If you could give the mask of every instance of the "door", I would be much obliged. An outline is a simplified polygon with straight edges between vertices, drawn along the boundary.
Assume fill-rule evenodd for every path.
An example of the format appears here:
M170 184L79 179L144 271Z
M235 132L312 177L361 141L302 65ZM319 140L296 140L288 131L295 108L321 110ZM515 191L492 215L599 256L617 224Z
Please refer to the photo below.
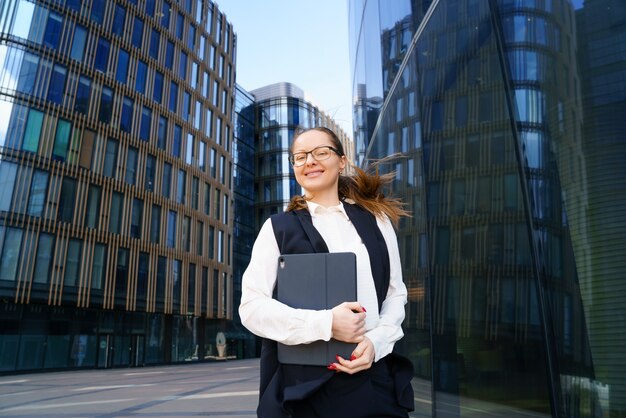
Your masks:
M131 342L131 346L130 367L139 367L144 365L144 353L145 335L132 335Z
M113 366L114 334L101 334L98 338L98 347L97 368L109 368Z

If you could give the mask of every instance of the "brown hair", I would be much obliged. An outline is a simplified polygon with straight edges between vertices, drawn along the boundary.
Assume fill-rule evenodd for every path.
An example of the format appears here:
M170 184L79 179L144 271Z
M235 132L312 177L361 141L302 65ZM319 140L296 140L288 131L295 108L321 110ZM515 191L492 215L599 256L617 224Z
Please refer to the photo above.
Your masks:
M370 166L367 172L348 162L357 174L348 176L340 173L338 184L339 200L351 200L377 217L388 216L396 226L400 217L410 215L404 208L404 204L398 198L387 198L382 191L383 187L393 179L394 173L379 175L377 165ZM302 134L309 131L319 131L327 134L336 149L339 156L345 156L343 145L335 133L330 129L323 127L316 127L307 129L297 128L293 138L293 142ZM294 196L288 206L287 211L305 209L307 205L305 196Z

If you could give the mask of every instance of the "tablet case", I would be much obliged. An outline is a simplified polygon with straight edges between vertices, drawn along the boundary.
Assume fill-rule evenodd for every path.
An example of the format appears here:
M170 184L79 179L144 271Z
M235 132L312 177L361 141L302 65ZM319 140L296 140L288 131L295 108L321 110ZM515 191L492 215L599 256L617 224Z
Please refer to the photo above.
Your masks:
M354 253L312 253L310 254L299 254L281 255L278 260L277 287L277 299L289 306L295 308L320 310L331 309L344 302L357 300L356 277L356 257ZM336 354L348 360L357 345L333 340L327 341L316 341L309 344L291 345L278 344L278 361L285 364L313 365L326 366L337 361Z

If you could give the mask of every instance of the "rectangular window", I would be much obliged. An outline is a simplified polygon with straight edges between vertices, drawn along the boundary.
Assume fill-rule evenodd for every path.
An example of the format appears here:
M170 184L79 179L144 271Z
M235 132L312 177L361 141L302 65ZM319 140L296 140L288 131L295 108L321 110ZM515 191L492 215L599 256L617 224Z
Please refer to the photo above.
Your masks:
M74 111L84 114L88 114L89 108L89 103L91 95L91 80L87 77L81 76L78 83L74 105Z
M116 272L115 273L115 304L116 308L124 308L126 305L126 300L128 277L128 266L129 250L125 248L118 248Z
M176 113L177 109L178 91L178 84L173 81L171 81L170 88L169 104L169 108L168 109L172 112Z
M172 151L172 155L175 157L180 157L181 151L182 134L182 130L181 126L175 124L174 129L173 146Z
M186 121L189 121L190 113L190 104L191 98L189 93L185 91L183 93L183 101L182 105L181 114L182 118Z
M181 280L182 265L182 261L174 259L172 263L172 284L173 288L172 292L173 306L174 310L180 309Z
M146 301L147 289L149 273L149 257L148 253L140 252L139 257L138 270L137 275L136 294L137 308L140 309L142 308L145 309ZM153 3L152 1L147 3Z
M17 272L22 240L23 230L18 228L6 228L2 250L2 255L0 259L0 280L15 281Z
M153 191L154 189L155 176L156 166L156 158L152 155L147 155L146 162L145 173L144 184L144 188L149 191Z
M185 159L185 163L191 165L193 162L194 153L193 155L194 148L194 138L192 134L188 132L187 136L186 147Z
M206 119L205 132L208 137L212 137L213 113L211 109L207 109L206 115Z
M48 283L52 264L53 252L55 237L51 234L41 233L39 236L39 240L37 248L37 252L33 277L33 282L43 284Z
M141 229L143 213L143 201L139 199L135 198L133 201L130 236L133 238L141 238Z
M194 25L190 25L189 27L188 36L188 40L187 45L189 49L193 51L195 47L196 37L196 29Z
M135 83L135 90L142 94L145 94L146 88L147 66L142 60L138 60L137 67L137 73Z
M205 171L206 167L206 143L204 143L201 139L199 142L199 150L198 163L200 170Z
M74 60L81 62L84 57L84 53L88 32L86 28L82 26L77 24L74 31L74 35L73 39L70 53L70 57Z
M194 128L200 130L201 119L202 111L202 106L200 101L195 101L195 112L194 116L193 121Z
M155 297L156 301L156 310L162 312L163 312L164 308L165 292L165 287L167 267L167 258L165 257L159 256L157 260L156 289L156 293Z
M48 172L41 170L35 170L33 174L30 190L27 214L31 216L35 216L39 217L43 216L43 213L48 186L48 179L49 175Z
M101 187L94 185L90 185L88 197L87 208L85 215L85 223L88 228L97 228L98 224L98 220L101 201Z
M57 124L54 144L52 156L53 158L58 160L65 161L67 154L68 148L71 129L71 125L69 121L63 119L59 119Z
M208 243L209 259L214 259L214 251L215 231L215 227L210 225L209 226L209 238Z
M110 138L107 141L105 155L104 168L103 175L105 176L114 178L115 177L117 161L118 153L118 141L114 139Z
M199 178L195 176L193 176L192 183L192 209L196 210L198 209L199 191Z
M121 83L125 84L127 80L128 67L129 61L129 56L128 52L120 48L118 55L118 59L116 73L116 80Z
M174 248L176 240L175 241L176 235L176 223L177 213L171 209L168 213L167 240L166 245L170 248Z
M144 106L142 110L141 123L139 136L142 140L146 141L150 141L150 136L152 116L152 110L149 108Z
M81 246L82 242L77 239L70 239L68 244L66 261L65 268L64 282L64 286L71 287L75 287L79 278L80 271L81 253Z
M30 109L28 116L25 133L22 145L22 150L31 152L36 153L38 150L39 142L43 120L44 113L33 109Z
M180 53L179 60L179 71L178 73L181 79L186 80L187 64L188 56L185 52L181 51Z
M158 60L158 56L160 43L160 34L158 30L157 29L153 29L152 28L150 45L149 52L150 55L153 59Z
M74 208L76 201L76 190L77 180L69 177L64 177L62 181L61 191L58 202L58 207L57 220L60 222L64 222L71 223L73 220Z
M39 57L33 54L24 52L19 74L16 90L28 95L33 95L35 91L39 62ZM20 52L22 51L13 49L12 52ZM5 66L10 64L7 62ZM1 58L0 62L2 62Z
M168 198L170 197L171 185L171 181L172 165L168 163L164 163L163 171L162 188L161 193L164 197Z
M159 118L159 122L157 136L157 147L164 150L166 149L167 137L167 120L164 116L160 116Z
M58 49L60 41L62 31L63 21L63 17L57 13L51 12L48 16L46 27L44 32L42 44L47 47L54 49Z
M196 265L190 262L188 272L188 313L192 314L195 310L196 280Z
M176 35L178 39L183 40L184 26L184 16L179 12L177 16L176 29Z
M111 89L107 87L103 87L101 96L99 114L99 121L105 123L110 123L111 119L112 107L113 97Z
M174 48L174 44L170 41L168 41L167 44L166 48L165 65L168 69L172 70L173 68Z
M224 233L222 230L218 230L217 245L218 245L217 252L217 260L220 264L224 262Z
M207 183L205 183L204 192L204 212L206 215L210 215L210 195L211 197L210 189L210 185Z
M94 252L92 268L91 289L102 289L103 284L106 271L106 248L105 244L96 243L94 248Z
M190 250L190 246L191 230L190 232L191 224L191 218L188 216L184 216L183 218L182 233L182 239L183 247L184 251L189 252Z
M216 163L217 153L215 149L211 147L210 156L210 163L209 165L210 169L210 173L213 178L215 178L217 173L216 168Z
M196 253L199 257L203 255L203 231L204 233L203 226L204 226L203 222L199 221L197 222L196 233Z
M132 37L132 45L141 50L142 46L144 21L137 17L135 17L134 21Z
M105 0L93 0L92 4L91 13L91 19L95 22L102 25L105 8L106 3Z
M96 50L94 65L94 69L101 72L106 73L108 64L110 48L110 42L103 38L99 38Z
M213 192L215 192L214 203L214 208L215 212L214 215L214 219L219 220L220 220L220 197L221 193L219 189L217 189Z
M122 213L123 199L123 195L118 192L112 192L111 201L110 213L109 218L109 233L120 234L121 228Z
M220 157L220 182L223 184L225 184L226 176L226 166L225 157L226 156L222 155Z
M118 36L123 37L124 28L125 24L126 10L122 5L117 4L115 8L115 12L112 27L112 33Z
M11 203L17 170L17 165L6 161L0 161L0 211L9 211L11 207Z
M168 1L164 1L162 6L161 19L161 24L165 29L169 28L170 20L171 9L171 5Z
M178 203L185 204L185 192L186 178L186 174L184 170L180 169L178 170L177 183L177 189L176 202Z
M67 69L59 64L54 65L49 85L47 99L52 102L60 105L63 101L63 94L65 89Z
M132 185L135 185L137 168L138 153L137 149L133 147L129 147L127 155L126 166L125 178L125 182Z
M160 228L161 206L153 204L151 211L151 218L150 223L151 227L150 232L150 242L158 244L160 241Z
M84 168L91 169L92 155L95 138L95 132L85 129L83 132L83 137L81 143L79 161L80 166Z
M158 71L155 71L155 75L153 91L153 100L158 103L161 104L162 100L162 96L163 84L164 77L162 73Z

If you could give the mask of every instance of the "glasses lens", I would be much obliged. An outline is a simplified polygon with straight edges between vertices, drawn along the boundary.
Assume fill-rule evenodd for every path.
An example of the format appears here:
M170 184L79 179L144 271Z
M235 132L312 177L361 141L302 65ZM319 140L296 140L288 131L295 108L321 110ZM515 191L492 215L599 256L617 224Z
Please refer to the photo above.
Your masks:
M299 166L303 165L306 161L307 155L306 153L297 153L292 155L291 159L294 166Z
M313 150L312 153L315 159L318 160L324 160L330 157L330 152L331 154L330 148L326 147L321 147Z

